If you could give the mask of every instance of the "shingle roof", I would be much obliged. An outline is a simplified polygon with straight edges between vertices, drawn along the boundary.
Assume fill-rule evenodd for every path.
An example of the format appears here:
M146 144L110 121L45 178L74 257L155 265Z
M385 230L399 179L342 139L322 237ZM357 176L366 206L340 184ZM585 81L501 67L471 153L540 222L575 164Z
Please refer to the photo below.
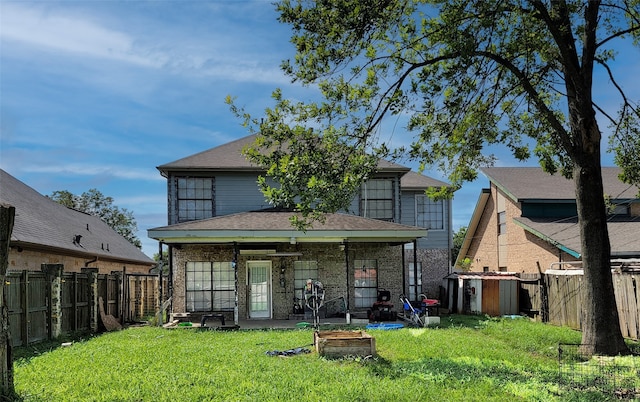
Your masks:
M154 261L116 232L99 218L79 211L68 208L44 196L4 171L0 168L0 201L15 207L15 221L11 239L12 244L39 248L45 250L55 249L62 253L66 253L115 260L128 261L142 264L155 265ZM79 244L74 244L74 238L77 234L81 236Z
M403 175L401 179L401 190L423 190L427 189L431 187L447 187L451 186L446 182L440 181L416 172L411 171Z
M553 244L577 258L581 258L581 251L579 227L576 217L561 220L549 218L532 218L516 217L514 221L528 231L541 238ZM640 217L620 217L611 217L607 223L611 247L611 253L613 257L640 257L640 222Z
M262 171L259 167L249 162L241 152L244 147L252 143L255 139L256 135L250 135L198 153L185 157L169 163L158 166L159 171L165 171L189 169L214 170L226 170L230 169L237 170L253 170Z
M207 238L210 242L215 238L226 239L233 238L237 240L244 238L251 240L295 237L302 241L319 241L335 237L341 237L354 240L367 241L386 241L403 242L428 235L426 229L352 215L336 213L326 215L326 220L322 223L316 222L304 232L296 230L291 224L290 218L295 212L276 212L271 210L240 213L149 229L149 237L167 241L167 237L174 238L187 236L194 241L199 238Z
M481 169L491 182L510 196L517 202L525 200L575 200L575 187L573 181L567 179L559 174L551 175L536 167L493 167ZM621 182L618 177L620 169L616 167L602 167L602 175L605 193L613 199L635 199L639 188Z
M250 135L239 139L177 160L157 167L162 172L188 170L219 171L225 171L230 170L261 171L265 170L254 164L249 162L241 152L244 147L254 142L256 135ZM378 169L382 171L408 171L410 168L384 160L379 160Z

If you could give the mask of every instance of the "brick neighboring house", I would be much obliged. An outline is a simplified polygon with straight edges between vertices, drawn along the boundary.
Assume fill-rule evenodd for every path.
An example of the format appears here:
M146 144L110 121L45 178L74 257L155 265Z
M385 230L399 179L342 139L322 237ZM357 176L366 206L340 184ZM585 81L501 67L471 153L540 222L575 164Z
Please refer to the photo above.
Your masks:
M490 188L483 189L476 206L455 266L459 267L466 257L471 263L470 271L491 272L506 271L518 273L538 273L538 265L543 272L555 263L577 261L582 257L575 199L574 182L559 175L550 175L539 168L519 167L495 167L482 169L490 182ZM603 167L602 171L605 195L609 197L613 208L608 220L608 229L611 245L612 258L640 258L640 201L637 197L638 188L624 183L618 179L619 168Z
M255 136L249 136L158 167L168 184L168 226L149 229L149 237L169 246L172 287L172 312L198 314L221 312L236 319L288 319L294 311L294 300L304 298L303 288L307 279L319 280L324 286L326 300L344 299L351 314L365 313L376 300L378 290L389 290L396 306L400 295L432 292L429 297L437 297L441 280L449 273L451 240L451 201L433 201L423 196L425 188L447 184L410 171L407 167L381 160L376 174L364 184L359 195L354 198L348 211L327 215L326 220L303 232L294 229L288 220L293 212L271 209L257 185L257 176L264 174L264 169L249 163L241 153L242 148L254 141ZM417 259L417 273L412 262ZM419 278L416 288L413 277Z
M29 270L41 271L41 264L64 264L64 272L79 272L86 267L98 268L100 274L107 274L113 271L122 271L126 268L126 273L146 273L157 264L154 261L97 217L66 207L44 196L0 168L0 202L15 207L15 218L8 258L8 269L16 271Z

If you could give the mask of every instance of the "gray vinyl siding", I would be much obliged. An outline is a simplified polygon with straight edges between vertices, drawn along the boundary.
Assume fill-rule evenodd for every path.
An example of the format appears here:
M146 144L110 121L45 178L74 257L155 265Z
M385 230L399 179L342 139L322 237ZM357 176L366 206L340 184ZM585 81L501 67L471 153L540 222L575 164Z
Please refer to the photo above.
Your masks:
M257 182L257 174L253 173L222 173L210 174L197 173L190 175L177 175L173 176L168 180L169 206L168 214L169 220L169 224L177 224L176 195L177 188L175 183L178 177L215 177L214 190L215 206L214 210L215 216L219 216L267 208L270 206L259 189Z
M270 206L259 189L257 182L257 175L248 173L227 173L216 175L216 206L217 216L227 215L236 213L269 208Z
M429 230L427 238L422 238L417 240L417 247L420 249L449 249L451 242L449 238L450 212L450 201L445 201L444 210L444 230ZM415 199L416 195L423 195L425 192L415 191L403 191L401 194L401 224L416 226L416 203Z

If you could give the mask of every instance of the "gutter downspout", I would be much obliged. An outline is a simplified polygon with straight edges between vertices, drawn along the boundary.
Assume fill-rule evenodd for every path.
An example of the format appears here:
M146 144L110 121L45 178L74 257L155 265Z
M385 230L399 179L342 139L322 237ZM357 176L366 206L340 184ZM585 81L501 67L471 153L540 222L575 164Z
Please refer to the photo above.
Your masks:
M89 263L90 264L97 261L98 259L97 255L96 257L92 258L91 260L85 261L84 267L89 267Z
M234 315L234 325L238 325L239 320L238 299L238 271L237 264L239 251L237 242L234 241L233 246L233 257L232 264L234 269L235 287Z

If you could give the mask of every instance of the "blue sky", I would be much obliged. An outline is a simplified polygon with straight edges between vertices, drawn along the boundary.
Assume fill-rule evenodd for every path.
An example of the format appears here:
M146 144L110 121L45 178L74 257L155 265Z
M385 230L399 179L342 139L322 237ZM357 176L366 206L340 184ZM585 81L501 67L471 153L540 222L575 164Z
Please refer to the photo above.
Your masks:
M294 56L288 27L277 22L273 6L267 0L187 1L0 1L0 167L45 196L58 189L80 194L94 187L114 200L116 205L134 212L144 252L150 256L157 251L157 243L147 238L146 229L166 224L166 183L155 167L249 134L223 102L227 95L235 96L239 104L256 116L272 103L269 95L276 88L282 88L287 96L303 100L315 98L315 90L292 85L279 68L281 60ZM456 229L468 223L481 188L489 183L482 177L457 192L454 201L453 221ZM636 95L640 90L636 77L640 64L640 51L631 49L620 58L620 73L627 77L625 86ZM514 161L498 151L500 165L514 166ZM402 136L402 128L395 127L394 139ZM444 180L437 172L424 172L430 176ZM610 158L605 157L605 165L611 165Z

